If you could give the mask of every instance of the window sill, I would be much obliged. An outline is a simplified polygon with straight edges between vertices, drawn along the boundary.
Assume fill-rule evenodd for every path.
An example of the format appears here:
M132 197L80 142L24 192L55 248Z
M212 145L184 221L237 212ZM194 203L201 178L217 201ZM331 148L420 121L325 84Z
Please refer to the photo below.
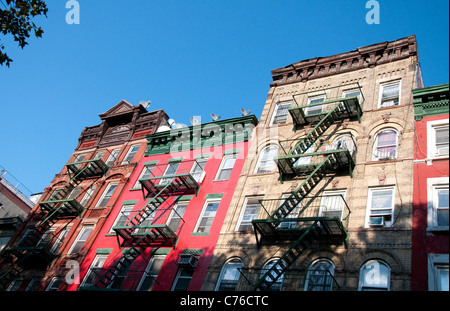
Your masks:
M427 227L426 231L429 232L449 232L449 226L431 226Z
M207 232L193 232L192 231L191 236L207 236L211 233Z

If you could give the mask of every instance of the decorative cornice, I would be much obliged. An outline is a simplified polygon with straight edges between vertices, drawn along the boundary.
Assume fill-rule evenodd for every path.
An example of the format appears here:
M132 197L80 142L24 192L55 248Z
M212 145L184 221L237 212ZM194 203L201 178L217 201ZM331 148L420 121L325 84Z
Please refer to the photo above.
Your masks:
M415 35L390 42L383 42L359 48L353 51L326 57L320 57L312 59L307 59L282 68L272 70L272 75L273 81L270 85L271 87L300 82L304 82L315 79L357 70L367 68L372 68L378 65L411 57L418 54L416 39Z
M413 90L413 94L414 98L413 100L415 120L418 121L422 120L423 117L447 114L449 113L449 83L423 88Z
M246 141L250 139L251 133L258 121L255 115L248 115L248 116L222 120L198 125L154 133L147 136L147 147L146 156L158 154L198 149L204 146L216 146Z

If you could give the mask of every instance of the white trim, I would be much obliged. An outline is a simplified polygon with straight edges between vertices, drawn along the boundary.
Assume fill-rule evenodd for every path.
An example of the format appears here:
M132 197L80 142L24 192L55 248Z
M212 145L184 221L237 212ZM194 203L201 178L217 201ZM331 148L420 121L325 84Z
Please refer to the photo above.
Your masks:
M102 194L100 198L97 202L95 206L97 207L101 207L101 205L99 205L103 200L106 195L109 191L112 186L115 185L116 187L111 195L111 198L117 188L118 184L118 182L110 182L105 189ZM104 206L106 206L105 204Z
M260 154L258 158L257 165L256 165L253 173L255 174L259 174L273 172L276 165L275 160L274 162L273 158L270 160L266 160L266 162L268 162L272 161L273 163L273 164L270 171L266 172L260 172L258 173L259 168L260 170L261 161L262 163L262 158L265 154L265 153L269 151L269 149L276 148L276 155L274 156L275 158L278 154L279 149L278 145L274 144L270 144L266 146L260 151Z
M248 201L251 200L249 201L256 200L254 201L262 200L263 198L263 196L248 196L250 197L246 197L245 200L243 207L241 209L237 224L236 224L234 232L235 231L242 231L238 229L240 228L244 215L245 215L245 211L248 205ZM257 218L259 215L261 211L261 206L257 214L253 216L255 217L253 218ZM261 205L260 203L258 202L260 205Z
M391 224L389 225L383 224L383 227L393 227L394 221L395 195L395 186L387 186L383 187L372 187L368 189L368 192L366 208L365 224L365 228L370 228L369 222L371 215L372 205L372 201L373 193L379 191L383 191L390 190L392 191L392 195L391 214L391 221L390 219ZM388 214L380 214L380 216L385 216ZM376 217L375 214L374 217ZM389 208L384 208L387 209Z
M279 101L275 104L275 108L272 114L271 120L270 121L269 126L273 126L274 125L273 123L277 114L278 110L281 105L285 105L290 102L290 106L288 108L292 107L293 101L294 100L285 100L283 101ZM284 123L276 123L275 125L285 124L288 123L289 113L287 111L286 120Z
M243 262L241 258L239 257L233 257L229 259L222 265L221 271L218 278L214 291L218 291L223 280L224 275L226 271L226 269L232 261L235 261L235 264L239 264L237 262L238 260L242 268L243 266ZM240 276L240 272L238 270L238 276L236 284L236 286L239 282Z
M123 159L121 163L122 165L131 163L133 159L139 150L141 144L140 143L138 144L131 145L126 155ZM130 160L126 160L129 155L130 155L132 151L136 146L138 148L133 156Z
M449 119L441 119L443 120L439 120L431 121L427 122L427 160L440 159L450 158L449 157L449 155L438 155L436 151L436 128L447 127L448 129L449 125Z
M387 132L393 131L396 135L395 148L395 152L393 156L389 157L389 159L396 159L398 156L398 149L399 133L397 129L390 127L386 127L388 128L383 128L376 132L373 143L372 149L372 153L371 157L372 161L378 161L383 158L378 157L378 155L376 152L378 149L378 141L379 135L384 133Z
M142 289L141 288L147 276L147 275L153 278L154 276L154 279L155 283L153 283L152 288L151 287L150 291L152 290L154 285L155 285L157 276L158 276L161 270L161 268L158 272L158 274L154 275L150 274L149 272L151 269L156 259L161 260L163 261L161 266L163 265L166 258L166 255L156 255L152 256L144 272L138 285L136 290L138 291Z
M200 223L204 216L204 214L209 203L217 203L219 204L217 208L216 213L214 216L214 218L215 219L218 210L220 206L221 199L206 199L199 217L197 221L196 225L193 231L195 233L199 232L200 233L198 230L200 225ZM212 222L211 226L208 231L201 231L208 234L213 225L213 224ZM215 221L213 219L213 222ZM208 218L210 218L209 216Z
M370 272L375 278L377 273L381 273L378 266L382 266L386 267L388 275L387 276L387 287L383 287L375 286L378 284L372 284L375 285L371 288L378 288L382 290L383 289L390 291L391 277L391 269L390 267L385 261L377 259L371 259L364 262L359 271L358 290L358 291L362 291L363 287L364 284L368 285L372 285L371 284L367 284L363 282L362 278L363 272L366 268L367 265L372 262L378 264L376 265L374 264ZM366 286L364 287L368 287L370 286Z
M231 155L227 155L222 158L222 161L218 170L215 177L214 181L225 181L230 179L218 179L225 163L227 159L234 158L235 160L235 161L231 170L235 169L234 168L235 163L236 165L237 155L235 154ZM230 175L231 177L231 172Z
M428 291L439 291L440 289L440 284L437 282L439 281L438 276L438 271L439 267L437 266L447 267L448 270L449 264L449 254L428 254L427 258L428 274Z
M400 79L396 79L398 80L389 81L380 83L379 86L379 92L378 97L377 108L394 107L400 105L401 105L401 98L402 80ZM381 105L383 90L385 87L394 85L397 84L398 84L399 94L398 100L398 104L396 105L381 107Z
M449 226L437 226L437 219L436 210L434 205L435 201L435 191L436 187L443 186L449 186L449 177L440 177L436 178L428 178L427 181L427 226L428 224L427 230L431 231L436 230L449 230Z
M80 249L80 251L88 239L90 235L91 234L94 227L94 225L84 225L81 229L79 233L73 243L68 252L68 254L71 254L75 246L79 241L81 237L85 232L86 230L90 229L91 231L88 236L87 235L85 242L84 240L83 245Z

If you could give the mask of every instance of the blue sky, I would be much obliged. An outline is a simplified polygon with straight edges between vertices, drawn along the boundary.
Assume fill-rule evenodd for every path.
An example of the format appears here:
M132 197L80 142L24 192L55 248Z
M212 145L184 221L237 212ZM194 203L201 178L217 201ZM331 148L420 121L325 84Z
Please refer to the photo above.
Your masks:
M367 25L365 0L326 1L322 0L182 0L80 0L80 25L66 24L66 0L47 0L49 18L39 18L37 22L45 31L42 39L32 39L23 51L8 40L4 41L9 55L14 61L9 68L0 66L0 164L33 192L41 192L62 168L76 147L82 128L100 123L99 114L106 111L124 99L135 105L141 100L152 100L149 110L164 109L172 119L189 125L190 115L202 116L203 121L211 121L210 113L220 114L224 118L240 116L239 107L249 109L259 118L263 108L271 80L270 71L304 59L337 54L375 43L393 40L416 34L425 86L447 83L449 74L449 4L447 0L414 1L380 0L380 24Z

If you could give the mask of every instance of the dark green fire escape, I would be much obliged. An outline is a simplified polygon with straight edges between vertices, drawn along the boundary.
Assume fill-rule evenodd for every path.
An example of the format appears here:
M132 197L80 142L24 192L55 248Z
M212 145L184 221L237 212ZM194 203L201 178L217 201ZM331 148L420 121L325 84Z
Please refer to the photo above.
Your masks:
M334 216L312 216L304 217L305 212L300 212L297 217L292 217L291 212L302 204L307 207L306 200L312 200L321 193L316 192L312 197L312 191L327 174L336 173L345 170L352 176L355 163L356 145L352 137L346 141L330 143L327 139L327 131L336 124L335 132L344 119L356 119L361 123L363 95L358 84L354 84L294 96L296 105L288 109L297 128L308 125L312 128L301 140L280 141L279 155L275 160L279 169L281 181L296 179L303 180L298 188L294 191L265 219L256 219L252 221L258 245L287 243L290 247L259 279L252 289L257 290L268 290L289 268L301 255L315 243L338 245L344 243L347 248L348 235L342 218ZM351 90L347 93L357 96L341 96L344 90ZM284 226L288 223L295 223L295 226ZM313 100L318 97L323 100Z
M54 257L51 249L62 230L66 228L67 224L74 219L83 213L84 207L74 198L69 198L69 196L76 187L84 180L101 177L109 169L100 158L66 164L67 171L70 179L61 189L51 196L49 200L40 202L39 208L33 217L36 222L34 226L28 227L23 235L15 245L6 248L2 255L2 259L6 261L12 267L0 275L0 289L4 290L9 283L18 275L23 271L29 269L43 269L51 263ZM50 228L60 220L68 220L68 223L63 227L51 233Z
M156 166L152 172L152 177L138 179L142 186L143 197L147 200L143 208L131 215L124 225L116 226L112 228L116 233L119 245L123 249L122 256L117 260L108 268L99 270L92 285L81 288L84 290L123 290L123 283L126 275L135 259L141 255L148 248L170 247L175 248L178 238L177 234L170 228L168 224L157 224L153 221L148 222L148 219L153 219L156 212L166 201L170 197L176 197L193 193L197 196L200 186L190 172L193 165L195 165L196 160L180 162L180 168L177 173L171 174L160 174L160 172L165 171L166 164ZM123 240L121 244L119 237Z

